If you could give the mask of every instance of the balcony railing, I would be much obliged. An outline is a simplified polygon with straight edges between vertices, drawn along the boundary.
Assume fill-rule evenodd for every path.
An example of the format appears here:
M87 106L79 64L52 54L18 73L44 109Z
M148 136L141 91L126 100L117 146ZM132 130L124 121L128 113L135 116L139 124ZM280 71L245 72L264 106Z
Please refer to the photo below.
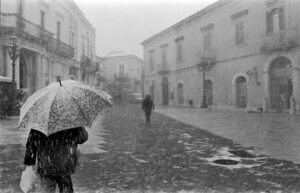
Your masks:
M271 33L270 34L266 34L263 38L263 45L261 49L261 51L266 53L270 53L274 51L280 51L287 50L299 44L300 43L300 39L299 32L297 29L286 29Z
M41 42L45 43L47 50L51 52L56 53L65 57L72 58L74 55L74 48L58 40L53 38L53 33L50 32L40 26L35 24L28 20L22 17L15 13L0 13L1 14L0 25L1 25L0 34L2 36L6 36L15 35L27 38L31 40L34 39Z
M91 63L91 59L90 58L86 56L82 56L81 59L81 66L84 67L89 66Z
M161 65L160 65L157 71L158 74L163 74L161 75L165 74L168 74L170 71L169 67L167 66L169 65L163 64Z
M128 79L129 78L129 74L127 73L115 73L114 75L114 79L118 81L124 81Z
M35 24L30 21L18 16L18 14L14 13L1 13L1 23L0 21L1 27L1 32L5 34L6 32L9 36L13 33L17 35L19 32L25 33L35 38L38 38L43 40L47 40L52 38L53 35L54 34L44 29L40 26Z
M51 39L48 41L47 50L51 52L56 53L63 56L67 58L72 58L74 55L74 48L64 43L57 39Z

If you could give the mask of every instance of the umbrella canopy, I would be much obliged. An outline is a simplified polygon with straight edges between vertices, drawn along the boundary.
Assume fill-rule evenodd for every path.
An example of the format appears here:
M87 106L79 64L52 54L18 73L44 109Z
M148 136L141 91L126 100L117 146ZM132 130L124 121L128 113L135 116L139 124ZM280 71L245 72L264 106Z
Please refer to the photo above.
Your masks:
M105 91L100 91L82 82L71 80L68 80L57 83L53 83L46 87L36 92L28 98L21 108L19 125L18 128L33 129L37 130L47 135L47 136L56 132L76 127L81 127L85 126L90 127L92 123L99 113L103 112L112 106L109 95Z

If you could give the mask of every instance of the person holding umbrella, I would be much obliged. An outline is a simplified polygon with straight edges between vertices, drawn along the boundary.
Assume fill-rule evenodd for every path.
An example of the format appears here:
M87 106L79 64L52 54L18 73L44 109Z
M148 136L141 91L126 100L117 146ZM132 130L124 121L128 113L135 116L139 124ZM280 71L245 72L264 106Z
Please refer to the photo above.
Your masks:
M38 91L28 98L21 108L19 128L30 130L26 145L24 164L29 167L36 164L37 157L37 173L40 178L40 183L39 192L52 193L56 193L56 185L58 185L60 193L73 193L73 186L71 176L76 170L77 162L77 148L78 144L83 144L88 138L88 134L84 127L91 127L92 123L98 115L108 109L112 104L107 93L95 89L81 82L70 80L61 82L59 79L59 83L53 83L46 87Z
M71 176L75 171L78 164L77 161L77 144L83 144L88 138L88 134L84 127L77 127L79 128L74 128L57 132L48 136L39 131L31 129L26 145L26 149L24 161L24 164L28 166L35 165L36 163L36 157L37 159L37 172L40 177L40 187L39 192L52 193L56 193L56 185L58 185L60 193L73 193L73 186Z

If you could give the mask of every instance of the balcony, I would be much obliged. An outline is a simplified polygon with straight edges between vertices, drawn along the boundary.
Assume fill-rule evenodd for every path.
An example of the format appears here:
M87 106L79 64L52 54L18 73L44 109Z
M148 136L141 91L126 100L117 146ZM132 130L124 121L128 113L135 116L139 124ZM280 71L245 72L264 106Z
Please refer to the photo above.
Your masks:
M91 65L91 59L88 57L83 55L81 58L81 67L86 67L90 65Z
M73 58L74 56L74 48L70 46L69 45L64 43L57 39L50 39L48 42L47 46L47 50L50 52L52 52L60 55L67 58Z
M274 52L281 51L287 51L291 48L299 44L300 43L299 34L297 29L286 29L282 30L278 31L280 32L275 32L270 34L266 34L263 38L263 45L261 49L261 51L267 54L270 54Z
M15 35L21 38L38 43L46 45L46 49L51 52L58 54L64 57L71 58L74 56L74 48L58 40L53 38L53 33L50 32L40 26L35 24L28 20L22 17L19 17L18 14L14 13L0 13L1 14L0 31L0 36L5 38L7 36Z
M168 74L170 71L169 67L167 66L169 65L164 64L162 66L161 64L158 68L157 73L160 75Z
M53 35L54 34L44 29L40 26L33 23L23 18L18 16L18 14L14 13L1 13L1 34L2 36L9 35L9 36L13 34L21 36L29 39L33 39L46 41L52 38Z
M129 78L129 74L127 73L115 73L114 75L114 79L121 82L123 81L127 81Z

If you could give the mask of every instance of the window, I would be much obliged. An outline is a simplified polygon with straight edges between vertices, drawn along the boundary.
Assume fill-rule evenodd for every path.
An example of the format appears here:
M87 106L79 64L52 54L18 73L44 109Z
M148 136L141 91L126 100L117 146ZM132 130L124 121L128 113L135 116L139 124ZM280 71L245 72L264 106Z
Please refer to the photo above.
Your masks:
M71 46L75 47L74 46L74 36L75 36L73 31L72 33L71 31Z
M165 66L166 64L166 51L164 48L162 51L162 65Z
M179 37L181 38L178 38L175 40L176 44L176 50L177 56L176 54L177 58L177 63L183 62L183 42L184 38L183 37Z
M57 22L57 39L60 40L61 32L61 24L58 20Z
M212 30L207 30L203 32L203 49L205 53L209 51L211 49L212 45Z
M125 65L124 64L120 64L119 67L119 74L124 74L125 72Z
M213 29L214 25L213 24L209 24L201 28L203 40L203 50L205 54L211 50L212 46L212 41Z
M82 56L85 56L85 44L86 43L82 42Z
M285 28L284 17L284 9L282 8L276 8L271 11L266 13L266 33L274 33L279 32L279 31L284 29Z
M245 42L244 37L244 22L242 21L238 21L237 23L236 21L235 28L235 42L237 45L242 44L246 43Z
M245 27L245 23L247 20L248 10L242 10L244 11L240 11L230 16L233 21L234 26L235 24L234 38L235 36L235 44L238 45L246 43L245 36L245 31L246 33Z
M90 51L89 38L89 34L87 32L87 56L89 56Z
M154 50L153 50L149 52L149 68L150 70L154 70Z
M41 22L40 25L43 30L45 27L45 13L46 12L42 11L40 13L41 18Z
M161 45L161 60L162 68L165 69L167 65L167 45L163 45L162 47Z

